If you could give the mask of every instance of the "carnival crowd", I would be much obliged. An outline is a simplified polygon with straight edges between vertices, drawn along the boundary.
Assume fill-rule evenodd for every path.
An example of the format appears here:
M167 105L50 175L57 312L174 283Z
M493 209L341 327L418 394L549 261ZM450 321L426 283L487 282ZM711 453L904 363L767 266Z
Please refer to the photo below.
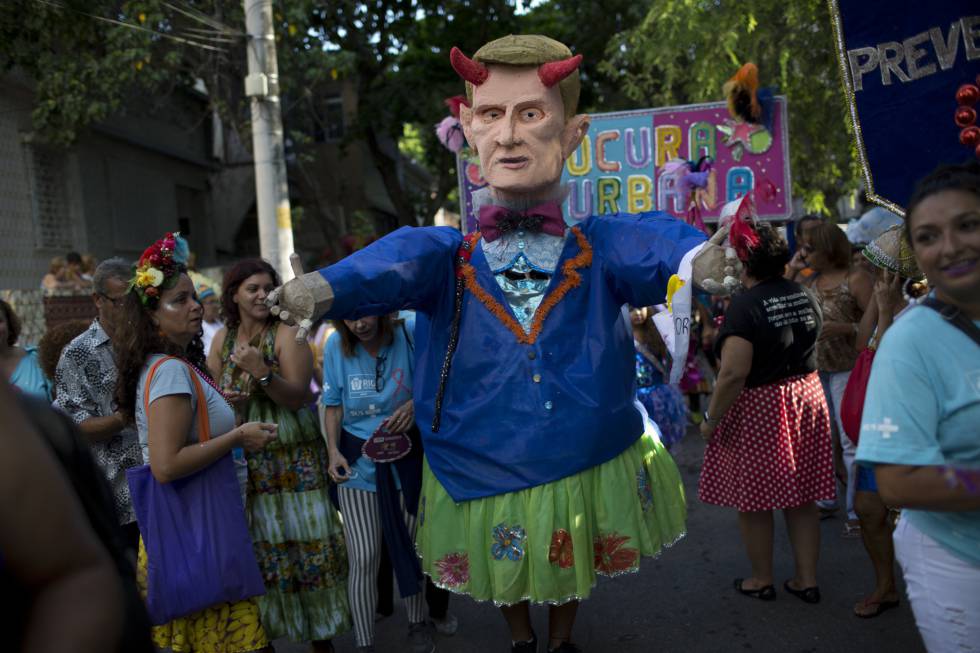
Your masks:
M874 211L848 230L812 215L780 228L754 218L750 196L738 198L715 235L666 213L611 214L566 221L562 211L564 162L583 140L591 117L578 112L580 55L547 36L510 35L486 44L470 58L454 47L449 57L469 96L458 117L488 185L472 198L480 229L464 235L450 227L400 229L333 265L283 283L269 262L246 258L229 267L219 285L194 273L188 242L173 232L150 244L137 261L106 259L85 279L76 255L44 283L50 289L90 287L98 318L51 329L36 348L19 346L20 323L11 305L0 301L0 407L5 423L0 470L0 588L5 596L29 597L0 612L12 650L239 653L272 650L273 639L307 643L315 652L334 651L333 639L351 630L359 651L374 651L376 619L392 612L395 587L404 601L409 624L401 650L430 653L460 626L449 606L450 591L499 606L512 653L538 653L529 604L548 605L547 652L579 653L572 639L577 612L601 576L629 573L685 536L688 500L669 449L698 431L705 447L697 500L735 509L749 569L724 589L756 602L783 594L811 605L820 603L820 520L842 511L842 537L861 539L868 555L869 592L850 612L871 619L900 604L897 560L919 631L930 653L980 649L980 164L942 167L920 181L901 219ZM773 575L775 511L784 513L795 573L779 585ZM673 326L691 307L692 337ZM732 104L751 108L753 92Z
M74 423L87 447L72 442L67 420L34 413L32 400L20 399L30 425L50 439L88 519L66 514L61 541L87 541L113 562L110 574L124 581L125 633L121 651L149 650L150 629L137 590L147 592L147 551L134 507L125 473L145 463L164 484L194 474L230 453L265 591L256 599L224 603L152 627L152 646L177 650L264 650L275 637L311 642L315 651L332 650L331 639L353 628L358 650L371 650L376 613L391 614L392 570L409 613L408 651L432 651L435 632L452 636L458 623L448 608L448 593L413 572L413 535L425 509L419 505L423 458L413 410L414 314L390 315L319 323L305 344L296 343L296 330L272 317L266 299L281 280L267 262L251 258L230 266L219 287L194 283L185 272L156 298L133 292L133 264L115 257L97 265L91 281L98 318L48 332L38 350L18 347L18 318L7 302L0 302L3 377L26 396L50 402ZM852 608L857 617L872 618L900 603L894 563L897 552L918 625L930 651L942 651L959 636L976 643L977 621L961 620L958 634L938 605L975 615L979 576L976 485L955 483L957 455L974 450L980 407L967 385L950 380L951 367L976 374L977 336L931 309L909 310L933 289L962 311L976 310L980 289L964 271L980 250L980 172L976 168L944 170L923 182L904 223L875 208L846 235L844 229L812 215L790 224L796 252L773 226L757 224L758 244L744 262L743 291L730 299L698 297L695 333L681 383L670 384L670 358L651 316L663 307L635 307L628 313L636 348L636 397L668 448L680 441L694 422L707 442L698 499L736 509L751 574L734 582L737 592L766 601L777 597L773 577L773 510L783 510L797 571L782 589L808 603L820 602L817 565L820 547L818 522L843 507L843 537L861 537L875 581L867 596ZM374 462L362 446L381 429L406 436L410 453L392 462ZM56 471L37 451L22 451L35 488ZM884 435L906 410L922 429L908 442L899 430L864 445L867 432ZM111 505L92 487L93 459L109 484ZM106 585L90 588L92 604L119 602ZM80 546L64 553L66 566L86 553ZM22 414L6 392L4 415ZM947 474L925 473L928 466L949 466ZM706 412L698 410L704 392L711 391ZM778 337L788 324L793 338ZM26 523L39 515L20 513Z

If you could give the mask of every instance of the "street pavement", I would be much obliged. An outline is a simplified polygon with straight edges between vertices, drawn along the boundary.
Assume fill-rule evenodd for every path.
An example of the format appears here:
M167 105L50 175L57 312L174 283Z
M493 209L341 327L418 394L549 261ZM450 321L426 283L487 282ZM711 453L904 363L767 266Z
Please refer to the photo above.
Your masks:
M819 574L822 602L812 606L782 591L782 582L793 574L791 550L781 518L777 520L774 566L778 600L765 602L739 595L732 587L733 578L750 574L739 536L735 511L702 504L697 499L697 481L704 449L698 433L692 430L672 452L682 473L689 504L688 535L656 559L644 559L639 573L611 579L601 578L590 599L582 604L572 637L587 653L731 653L743 651L783 653L925 653L905 599L900 607L869 621L852 616L852 606L873 588L873 572L860 540L841 538L842 517L822 521L822 541ZM459 618L459 631L453 638L437 637L438 653L507 653L510 644L502 616L492 605L454 596L449 607ZM397 604L395 615L376 623L376 648L379 653L406 651L407 624L404 608ZM547 632L547 607L536 607L531 609L536 632L544 639ZM334 640L338 653L356 651L351 633ZM276 653L306 653L309 648L276 641Z

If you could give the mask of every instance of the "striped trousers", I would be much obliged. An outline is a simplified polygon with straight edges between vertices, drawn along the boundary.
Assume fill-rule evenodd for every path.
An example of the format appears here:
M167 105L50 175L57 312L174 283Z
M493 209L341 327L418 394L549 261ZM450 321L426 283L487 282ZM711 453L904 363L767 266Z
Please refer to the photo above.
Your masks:
M375 615L378 600L377 577L380 561L382 532L380 514L375 492L346 488L341 484L338 488L338 497L348 551L349 569L348 594L357 646L373 646ZM422 622L424 618L424 593L421 591L405 599L410 623ZM410 534L414 537L415 517L406 512L402 501L403 514Z

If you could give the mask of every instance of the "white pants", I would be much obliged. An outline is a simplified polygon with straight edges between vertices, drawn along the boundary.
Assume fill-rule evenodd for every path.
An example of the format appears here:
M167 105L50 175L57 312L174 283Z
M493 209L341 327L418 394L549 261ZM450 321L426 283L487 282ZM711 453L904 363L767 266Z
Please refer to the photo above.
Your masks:
M855 463L856 453L856 446L845 434L841 419L841 404L844 392L850 375L850 371L843 372L820 372L819 376L824 389L827 403L831 413L832 425L841 448L844 463L847 474L847 483L845 504L848 520L858 520L854 507L857 476L857 468Z
M380 563L382 531L380 513L375 492L348 488L341 485L337 489L348 552L349 569L348 594L357 646L373 645L375 613L378 601L377 577ZM410 624L424 621L423 601L424 593L421 591L405 599ZM409 533L414 537L415 527L415 517L406 512L402 501L403 513Z
M896 556L902 568L907 587L907 592L918 628L929 653L959 653L980 652L980 565L973 565L949 552L933 539L918 529L905 518L900 518L893 535Z

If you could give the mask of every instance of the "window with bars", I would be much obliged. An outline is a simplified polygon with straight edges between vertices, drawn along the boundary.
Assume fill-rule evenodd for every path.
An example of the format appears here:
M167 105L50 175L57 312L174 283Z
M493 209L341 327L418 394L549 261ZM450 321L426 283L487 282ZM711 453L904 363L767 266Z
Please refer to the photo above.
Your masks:
M345 128L342 97L336 96L331 96L323 99L314 109L314 141L321 142L339 141L344 138Z
M40 249L68 250L73 248L73 233L69 212L66 179L66 158L64 152L59 150L34 143L27 143L25 146L31 197L31 204L36 247Z

